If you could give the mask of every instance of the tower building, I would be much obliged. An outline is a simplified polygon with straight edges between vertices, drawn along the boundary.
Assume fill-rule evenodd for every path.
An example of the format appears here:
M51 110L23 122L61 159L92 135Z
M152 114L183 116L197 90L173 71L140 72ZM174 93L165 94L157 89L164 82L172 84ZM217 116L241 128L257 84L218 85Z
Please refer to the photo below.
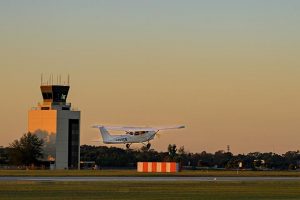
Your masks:
M40 87L43 99L43 102L38 104L38 106L31 109L28 113L28 131L36 135L40 138L44 140L45 144L43 153L44 155L42 159L45 161L53 161L55 169L79 169L80 155L80 111L75 110L71 107L71 103L67 103L67 98L70 87L69 85L55 84L56 85L43 84L43 81Z

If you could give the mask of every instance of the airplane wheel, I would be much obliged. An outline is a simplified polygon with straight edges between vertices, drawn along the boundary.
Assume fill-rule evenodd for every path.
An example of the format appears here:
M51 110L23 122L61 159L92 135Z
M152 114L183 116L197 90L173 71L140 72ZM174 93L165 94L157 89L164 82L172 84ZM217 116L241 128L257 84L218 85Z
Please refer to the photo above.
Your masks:
M130 144L126 144L126 148L129 149L130 148Z
M151 145L149 142L146 146L148 150L149 148L150 150Z

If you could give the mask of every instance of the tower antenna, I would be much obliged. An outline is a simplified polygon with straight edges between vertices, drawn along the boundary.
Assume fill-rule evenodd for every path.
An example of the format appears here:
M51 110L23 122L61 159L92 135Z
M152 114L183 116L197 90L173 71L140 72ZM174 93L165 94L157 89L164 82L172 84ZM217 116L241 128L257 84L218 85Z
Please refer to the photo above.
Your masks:
M230 145L227 145L227 151L229 154L230 150Z

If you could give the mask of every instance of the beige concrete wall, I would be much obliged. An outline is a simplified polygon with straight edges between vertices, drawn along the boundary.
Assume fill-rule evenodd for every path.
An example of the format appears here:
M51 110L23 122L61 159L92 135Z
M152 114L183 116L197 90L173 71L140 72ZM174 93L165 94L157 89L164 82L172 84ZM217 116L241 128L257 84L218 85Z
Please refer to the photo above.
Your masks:
M45 144L43 150L44 157L41 159L46 160L52 160L54 161L56 157L56 149L55 145L56 141L57 125L57 111L55 110L30 110L28 113L28 131L32 133L37 135L40 138L44 140Z
M46 131L50 133L56 133L57 123L56 125L57 117L57 111L55 110L30 110L28 113L28 131L32 133L36 132L38 130Z

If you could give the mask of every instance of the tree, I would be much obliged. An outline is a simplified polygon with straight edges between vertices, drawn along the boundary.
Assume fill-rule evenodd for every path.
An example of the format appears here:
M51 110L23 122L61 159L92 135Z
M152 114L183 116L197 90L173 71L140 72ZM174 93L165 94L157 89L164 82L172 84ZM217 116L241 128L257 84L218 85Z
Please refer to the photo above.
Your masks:
M44 142L43 140L38 138L35 134L28 132L23 135L20 139L21 140L14 140L9 146L9 150L10 160L13 164L20 165L25 165L27 166L33 164L37 164L38 162L38 158L40 158L43 156L42 149Z
M199 154L197 153L193 156L194 158L194 165L197 165L201 167L213 167L215 165L214 162L214 155L210 153L205 152L207 151L203 151Z
M8 149L9 148L5 147L0 146L0 165L4 164L8 164Z
M232 153L223 151L224 150L220 150L216 152L215 153L214 158L214 162L217 166L221 168L225 168L227 163L231 160L233 156Z
M175 144L171 145L170 143L168 146L168 152L171 159L172 160L174 160L177 154L176 155L177 149L177 148Z

